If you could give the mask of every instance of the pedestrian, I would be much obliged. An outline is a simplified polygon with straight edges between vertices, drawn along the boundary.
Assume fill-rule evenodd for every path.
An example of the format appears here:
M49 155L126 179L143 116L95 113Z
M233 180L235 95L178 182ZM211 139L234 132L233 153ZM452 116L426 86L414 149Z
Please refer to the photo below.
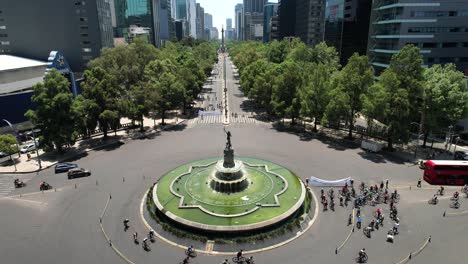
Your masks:
M352 178L350 181L351 186L353 186L354 180Z
M389 182L387 178L385 185L386 183L386 187L384 188L388 189L388 186Z
M339 199L340 203L340 206L343 206L343 198L341 195Z
M421 178L419 178L417 183L417 187L420 188L421 188Z
M384 194L384 202L386 205L388 198L388 194Z
M328 209L328 201L325 199L323 203L324 209L323 207L323 211L327 211Z
M392 209L394 205L394 203L393 198L390 202L390 209Z
M356 211L356 215L358 218L361 214L361 213L360 209L357 209Z
M359 230L361 227L362 220L361 216L358 216L356 225Z
M309 184L309 178L307 178L305 179L306 185L307 187Z
M380 188L382 191L384 187L384 183L382 180L380 184Z
M348 221L348 226L352 224L352 214L349 214Z

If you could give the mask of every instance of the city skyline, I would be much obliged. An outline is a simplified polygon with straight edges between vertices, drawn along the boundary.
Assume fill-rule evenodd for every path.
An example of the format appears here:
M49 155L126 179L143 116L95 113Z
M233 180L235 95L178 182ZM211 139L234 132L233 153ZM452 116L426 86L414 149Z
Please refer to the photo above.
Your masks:
M244 2L241 0L227 0L223 1L211 0L197 0L197 3L200 3L205 9L205 13L210 13L213 17L213 27L217 27L220 32L222 27L226 28L226 18L230 18L234 20L234 10L236 4L241 4ZM277 0L268 1L268 2L277 3ZM234 22L233 27L235 28Z

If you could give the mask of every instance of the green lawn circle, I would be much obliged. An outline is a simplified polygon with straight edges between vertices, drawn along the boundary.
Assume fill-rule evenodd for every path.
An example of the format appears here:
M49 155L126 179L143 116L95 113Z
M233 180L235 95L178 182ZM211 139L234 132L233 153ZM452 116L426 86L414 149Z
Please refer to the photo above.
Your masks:
M284 219L285 214L292 215L291 208L297 208L302 205L305 189L299 178L286 168L271 162L258 159L242 157L235 158L244 162L244 171L249 174L249 187L242 192L227 194L218 193L210 189L207 176L214 170L215 163L222 158L214 158L195 161L178 167L165 174L158 182L154 191L153 199L161 206L164 212L169 212L173 219L202 225L229 227L242 226L256 224L277 219ZM191 174L185 174L191 169Z

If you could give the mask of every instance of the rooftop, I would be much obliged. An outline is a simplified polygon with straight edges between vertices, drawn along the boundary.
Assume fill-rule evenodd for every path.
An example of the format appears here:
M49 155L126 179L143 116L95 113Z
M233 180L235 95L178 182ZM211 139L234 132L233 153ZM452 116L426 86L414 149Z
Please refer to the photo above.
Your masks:
M9 55L0 55L0 72L5 71L23 68L33 67L40 66L46 66L47 62L40 61Z

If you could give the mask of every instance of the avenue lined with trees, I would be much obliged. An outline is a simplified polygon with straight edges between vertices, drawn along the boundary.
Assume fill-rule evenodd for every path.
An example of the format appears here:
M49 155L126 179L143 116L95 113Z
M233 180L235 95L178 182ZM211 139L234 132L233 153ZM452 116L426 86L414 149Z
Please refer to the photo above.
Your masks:
M263 44L258 42L230 42L230 55L239 72L241 88L245 94L267 113L282 119L289 118L293 125L298 120L315 120L313 129L317 131L317 124L329 125L342 124L348 128L348 137L352 138L356 117L360 114L366 117L368 132L377 127L385 132L385 138L388 143L388 149L392 150L394 144L408 143L410 136L411 124L422 124L419 132L424 133L424 145L429 134L441 133L468 114L468 102L467 85L462 72L457 71L453 64L434 65L426 69L423 65L423 59L418 48L412 45L407 45L398 53L393 55L389 66L378 78L374 78L374 71L367 56L355 54L349 59L346 65L340 65L338 53L334 48L321 43L313 48L308 47L297 38Z
M44 81L35 85L32 100L37 106L37 110L29 110L26 115L36 127L42 130L41 142L46 150L56 149L62 151L64 146L74 144L79 135L90 135L98 126L106 138L109 131L117 129L120 125L120 121L123 116L139 123L140 129L143 130L143 118L150 115L154 118L156 114L162 117L162 126L168 110L182 109L185 115L187 106L192 103L201 91L206 78L211 72L217 57L216 51L219 43L187 41L180 42L169 42L161 49L156 48L142 38L138 38L131 44L102 50L101 56L89 62L89 69L84 72L84 80L81 93L77 98L73 98L68 80L56 70L52 70L45 76Z

